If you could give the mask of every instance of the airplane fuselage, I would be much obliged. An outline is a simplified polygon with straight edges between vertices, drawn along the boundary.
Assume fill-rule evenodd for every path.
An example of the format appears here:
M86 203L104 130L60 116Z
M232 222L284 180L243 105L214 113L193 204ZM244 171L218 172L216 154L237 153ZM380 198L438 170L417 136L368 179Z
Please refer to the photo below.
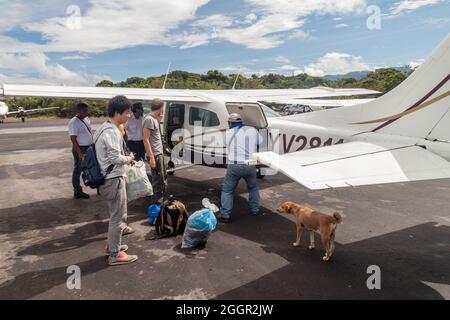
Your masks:
M436 154L450 161L450 143L443 141L432 141L420 138L401 136L395 136L371 132L361 132L350 130L313 125L305 123L290 121L282 117L268 118L268 128L259 130L264 138L264 142L259 149L260 152L271 151L280 155L289 153L330 146L337 145L349 142L366 142L378 144L390 148L394 148L407 145L412 146L419 146ZM192 135L181 144L173 155L178 158L179 154L183 154L183 160L191 163L216 167L224 167L227 162L226 148L223 141L224 135L227 129L223 128L219 130L214 130L198 135Z
M269 140L272 147L267 151L272 151L279 154L283 154L328 146L350 142L367 142L379 144L388 147L393 147L409 145L412 146L419 146L440 156L449 161L450 161L450 142L446 141L434 141L416 137L396 136L372 132L360 132L356 131L325 127L290 121L287 121L282 118L275 118L269 122Z

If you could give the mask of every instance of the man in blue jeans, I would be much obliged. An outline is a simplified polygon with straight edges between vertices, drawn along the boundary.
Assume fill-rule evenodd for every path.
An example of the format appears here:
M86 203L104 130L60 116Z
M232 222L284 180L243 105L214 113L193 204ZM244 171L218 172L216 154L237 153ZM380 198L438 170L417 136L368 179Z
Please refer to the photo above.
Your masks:
M246 181L249 194L250 213L256 216L259 214L260 200L259 191L256 179L256 167L247 164L251 157L257 150L257 146L264 140L256 128L244 125L241 115L234 113L229 116L229 125L230 129L226 132L225 140L227 148L228 154L227 172L223 184L221 199L221 206L219 220L225 223L230 222L230 217L233 206L235 190L241 177Z

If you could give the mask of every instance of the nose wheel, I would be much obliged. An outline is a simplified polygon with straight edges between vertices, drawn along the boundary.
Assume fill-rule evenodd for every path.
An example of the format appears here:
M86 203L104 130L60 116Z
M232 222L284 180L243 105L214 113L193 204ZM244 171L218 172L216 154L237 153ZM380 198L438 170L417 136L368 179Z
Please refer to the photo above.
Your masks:
M265 175L263 172L262 168L258 168L256 173L257 179L264 179Z
M171 176L172 176L175 174L175 170L174 172L175 167L174 163L171 161L169 161L167 170L167 174Z

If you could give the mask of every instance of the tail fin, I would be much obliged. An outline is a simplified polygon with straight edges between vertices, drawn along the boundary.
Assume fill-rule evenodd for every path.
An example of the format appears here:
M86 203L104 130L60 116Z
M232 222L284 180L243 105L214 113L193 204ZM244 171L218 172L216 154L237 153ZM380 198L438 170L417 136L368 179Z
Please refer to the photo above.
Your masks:
M394 90L378 101L374 101L372 108L384 108L389 115L378 120L377 125L372 131L376 132L431 139L444 140L450 140L450 133L447 129L450 125L450 34L446 38L431 55L413 74Z
M338 224L342 223L343 219L341 215L337 212L336 211L333 215L333 216L335 219L337 224Z
M353 131L364 132L369 131L397 135L438 140L450 141L450 131L447 129L450 125L450 33L443 42L437 47L426 61L420 66L400 85L385 95L371 102L365 104L313 113L291 120L296 120L313 124L345 128Z

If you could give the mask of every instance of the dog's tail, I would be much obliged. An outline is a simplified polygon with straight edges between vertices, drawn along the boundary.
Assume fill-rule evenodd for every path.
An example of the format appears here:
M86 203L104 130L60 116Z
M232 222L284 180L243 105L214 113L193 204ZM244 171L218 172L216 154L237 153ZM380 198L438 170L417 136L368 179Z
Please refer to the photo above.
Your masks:
M337 224L338 224L342 223L343 219L340 213L336 212L333 215L333 216L335 219Z

